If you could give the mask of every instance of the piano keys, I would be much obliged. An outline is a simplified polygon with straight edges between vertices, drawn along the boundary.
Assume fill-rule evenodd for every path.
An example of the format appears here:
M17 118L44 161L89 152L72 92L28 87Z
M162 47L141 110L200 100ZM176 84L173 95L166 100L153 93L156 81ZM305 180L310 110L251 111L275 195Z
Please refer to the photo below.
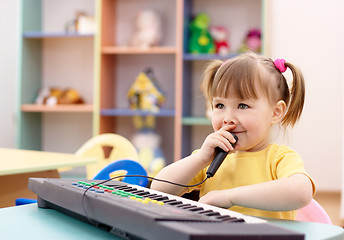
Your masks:
M150 189L113 180L102 184L100 180L45 179L41 178L29 178L29 189L38 195L38 207L45 208L52 208L101 228L125 239L196 239L305 239L303 234L273 225L262 219L245 215L225 209L212 206Z

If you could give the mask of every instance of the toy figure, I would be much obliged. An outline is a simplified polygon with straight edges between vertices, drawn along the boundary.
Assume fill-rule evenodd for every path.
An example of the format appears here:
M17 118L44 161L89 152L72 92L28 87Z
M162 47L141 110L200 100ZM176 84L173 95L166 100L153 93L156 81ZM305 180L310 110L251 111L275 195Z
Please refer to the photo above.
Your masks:
M221 55L225 55L229 53L230 49L230 47L227 40L228 36L228 32L224 27L220 26L211 26L210 28L210 32L215 44L216 48L216 53L220 54Z
M154 129L150 128L141 128L138 133L134 135L132 141L138 151L139 157L139 161L145 169L149 176L155 176L166 164L164 155L160 147L161 138ZM140 116L136 118L141 118Z
M44 88L39 91L39 92L37 97L35 101L36 104L44 104L48 105L65 104L83 104L84 102L83 98L80 95L78 91L72 88L67 88L69 89L62 90L58 88L54 88L46 89L48 88Z
M91 34L95 33L96 27L94 16L91 16L84 12L80 11L79 10L76 14L76 17L72 20L68 21L65 26L65 31L69 33L89 34Z
M215 53L215 46L212 38L210 33L208 29L209 27L209 22L210 22L209 18L206 14L200 13L194 19L190 24L190 35L189 44L188 48L190 53L198 54L199 53Z
M160 17L157 12L150 9L146 9L148 10L143 10L139 12L136 18L136 29L134 34L131 40L131 46L138 47L146 48L159 45L161 40L161 21Z
M161 106L165 99L165 97L162 92L158 86L153 73L152 69L148 68L143 72L140 73L130 88L127 95L130 104L130 108L136 110L144 110L154 112L158 112Z
M259 53L261 52L261 31L258 29L251 29L247 34L244 41L240 47L239 50L239 52L247 52L249 51Z

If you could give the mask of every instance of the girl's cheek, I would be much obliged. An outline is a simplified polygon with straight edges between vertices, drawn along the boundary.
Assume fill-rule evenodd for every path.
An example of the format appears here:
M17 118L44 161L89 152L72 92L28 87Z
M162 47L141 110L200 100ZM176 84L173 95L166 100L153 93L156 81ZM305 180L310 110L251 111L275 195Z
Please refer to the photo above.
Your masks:
M214 131L218 131L221 127L221 125L222 127L221 122L214 120L212 120L212 126L214 130Z

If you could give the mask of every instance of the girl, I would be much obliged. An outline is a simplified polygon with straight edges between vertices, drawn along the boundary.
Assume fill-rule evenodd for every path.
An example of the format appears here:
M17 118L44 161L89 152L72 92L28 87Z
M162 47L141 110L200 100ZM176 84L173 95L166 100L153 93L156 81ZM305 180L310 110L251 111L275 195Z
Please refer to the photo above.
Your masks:
M315 186L312 179L305 173L302 159L297 153L285 146L271 143L270 134L274 125L279 124L284 128L292 127L300 117L303 109L305 92L304 79L298 68L282 59L277 59L274 63L271 59L252 53L247 53L223 62L218 60L213 61L205 70L203 82L203 92L212 109L212 126L215 131L207 136L200 149L189 156L166 167L160 171L156 177L179 183L192 185L200 182L206 178L207 168L214 158L215 150L218 147L229 153L224 161L214 176L196 187L183 187L156 181L152 182L151 188L176 195L181 195L199 187L200 193L200 202L222 207L248 215L286 219L295 219L296 210L308 204L312 198L315 191ZM283 73L288 67L293 73L292 87L290 91ZM231 133L239 137L234 149L231 144L236 142Z

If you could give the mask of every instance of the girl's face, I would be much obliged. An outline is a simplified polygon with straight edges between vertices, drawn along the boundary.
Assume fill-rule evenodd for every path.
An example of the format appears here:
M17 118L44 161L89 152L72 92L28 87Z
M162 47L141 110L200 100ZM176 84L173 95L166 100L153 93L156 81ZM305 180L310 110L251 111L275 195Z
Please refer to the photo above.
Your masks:
M264 149L269 144L270 140L269 138L271 126L276 122L276 108L269 103L266 97L260 97L256 100L252 99L243 100L235 97L224 98L220 97L214 97L212 104L213 108L212 119L212 125L214 130L217 131L226 125L230 125L230 131L239 137L235 149L241 151L258 151Z

